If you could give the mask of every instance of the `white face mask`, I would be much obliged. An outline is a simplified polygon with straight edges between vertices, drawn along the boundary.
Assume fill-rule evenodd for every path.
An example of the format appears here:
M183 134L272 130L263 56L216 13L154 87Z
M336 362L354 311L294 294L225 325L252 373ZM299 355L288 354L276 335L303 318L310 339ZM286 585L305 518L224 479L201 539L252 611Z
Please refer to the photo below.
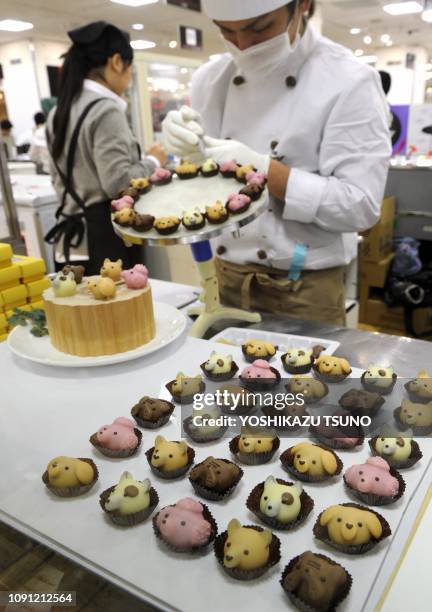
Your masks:
M291 42L288 33L285 32L279 35L261 43L252 46L244 50L240 50L237 46L224 38L224 43L238 68L244 73L249 73L267 71L271 71L279 67L296 49L300 41L300 36L298 31L293 44Z

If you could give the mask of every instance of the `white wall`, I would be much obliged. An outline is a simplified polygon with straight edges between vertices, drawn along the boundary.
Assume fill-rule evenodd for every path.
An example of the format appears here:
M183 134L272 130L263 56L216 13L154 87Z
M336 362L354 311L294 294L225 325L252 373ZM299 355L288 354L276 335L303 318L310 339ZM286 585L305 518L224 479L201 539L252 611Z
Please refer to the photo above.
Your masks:
M62 64L61 56L68 50L69 45L65 43L50 41L39 40L34 41L36 66L36 72L41 98L49 97L50 95L49 82L47 70L47 66L56 66L60 67Z
M388 97L390 104L398 105L409 104L422 104L425 100L425 67L428 62L428 53L426 49L422 47L413 46L413 47L402 46L400 47L391 47L379 50L376 54L378 59L376 66L377 70L386 70L392 75L392 86ZM413 53L416 57L415 65L414 69L406 68L406 57L407 53Z

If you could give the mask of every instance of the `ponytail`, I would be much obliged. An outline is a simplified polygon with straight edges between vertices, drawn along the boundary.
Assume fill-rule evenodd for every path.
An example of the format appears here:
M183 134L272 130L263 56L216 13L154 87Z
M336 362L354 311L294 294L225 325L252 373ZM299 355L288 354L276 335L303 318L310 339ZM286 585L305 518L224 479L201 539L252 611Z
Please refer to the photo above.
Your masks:
M75 42L65 55L60 77L58 102L53 121L53 132L52 155L54 160L58 160L62 153L64 148L71 108L75 98L81 94L85 78L93 71L98 69L102 71L110 58L118 52L127 67L133 62L133 51L128 39L127 35L114 26L108 24L99 37L87 44Z

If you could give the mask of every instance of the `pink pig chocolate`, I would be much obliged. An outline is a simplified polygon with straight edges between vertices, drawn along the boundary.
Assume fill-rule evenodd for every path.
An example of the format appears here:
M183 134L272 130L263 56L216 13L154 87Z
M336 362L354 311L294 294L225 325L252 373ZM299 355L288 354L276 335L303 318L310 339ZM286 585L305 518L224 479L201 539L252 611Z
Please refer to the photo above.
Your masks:
M227 204L227 208L230 212L234 213L240 213L246 211L249 206L251 202L251 198L243 194L232 194L228 197Z
M251 365L247 367L242 371L241 376L243 378L250 378L254 379L258 378L267 379L276 379L276 374L272 370L270 364L266 361L262 359L259 359L254 361Z
M345 480L348 485L362 493L371 493L376 495L393 497L397 495L399 491L399 483L397 479L390 474L390 466L382 457L372 457L367 460L365 464L355 465L349 468L344 475Z
M180 500L173 506L167 506L160 511L156 518L156 524L163 539L169 544L176 548L183 549L187 549L204 545L209 541L211 533L211 524L203 517L203 505L197 501L191 498L185 498Z
M246 180L247 184L252 185L257 185L260 187L264 187L266 183L267 179L267 175L263 172L259 172L251 171L246 174Z
M132 420L125 417L119 417L110 425L105 425L99 429L96 435L98 443L103 447L113 450L118 450L133 449L137 447L139 441L134 429L136 425Z
M142 264L136 264L133 268L128 270L124 270L121 275L126 284L129 289L141 289L146 287L148 282L148 269Z
M111 209L113 212L121 210L124 208L133 208L134 202L133 198L127 195L124 195L124 196L118 199L114 200L111 201Z

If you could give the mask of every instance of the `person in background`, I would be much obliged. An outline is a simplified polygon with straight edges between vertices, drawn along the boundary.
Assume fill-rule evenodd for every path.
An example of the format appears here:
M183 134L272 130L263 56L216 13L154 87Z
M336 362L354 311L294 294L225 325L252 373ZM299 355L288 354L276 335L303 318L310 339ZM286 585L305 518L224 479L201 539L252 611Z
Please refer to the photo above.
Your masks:
M140 247L127 247L113 231L110 213L110 201L129 185L131 179L149 176L157 166L166 164L167 158L163 147L157 143L149 149L147 157L142 158L139 144L132 134L126 118L127 101L122 97L131 82L133 54L128 33L107 22L99 21L69 32L69 36L73 43L66 55L62 69L57 107L50 112L47 124L48 149L52 158L51 171L54 186L61 203L56 213L57 223L44 238L54 245L57 270L69 261L83 263L87 274L98 274L105 256L113 260L121 258L125 267L129 267L143 260Z
M42 112L37 112L34 116L35 127L33 133L31 144L29 152L30 159L36 166L36 174L49 174L49 156L46 137L46 115Z
M12 132L13 124L7 119L1 119L0 125L3 143L5 150L7 159L11 160L15 158L17 153L16 148L15 140Z
M199 136L204 135L205 154L217 162L234 159L243 164L250 164L268 175L268 207L258 219L241 229L238 238L226 233L216 241L216 264L222 301L228 305L290 315L294 318L315 320L339 325L345 322L344 278L346 267L357 255L358 233L373 226L379 218L391 151L387 107L377 71L361 62L348 50L319 35L308 22L314 11L315 0L202 0L203 10L220 31L228 52L199 68L192 77L191 97L192 107L169 113L163 125L164 140L172 152L183 157L196 153Z

